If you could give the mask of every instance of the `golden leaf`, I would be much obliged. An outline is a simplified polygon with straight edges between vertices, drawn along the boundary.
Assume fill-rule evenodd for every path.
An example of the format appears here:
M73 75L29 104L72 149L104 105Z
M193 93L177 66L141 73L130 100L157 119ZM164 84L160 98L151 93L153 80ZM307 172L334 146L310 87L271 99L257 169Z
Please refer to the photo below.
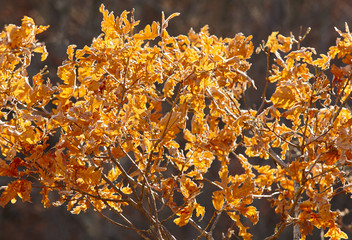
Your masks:
M180 218L176 218L174 221L175 224L181 227L182 226L186 225L189 221L190 217L191 218L194 208L193 204L191 203L176 213L179 217Z
M242 209L241 210L242 215L250 219L250 221L254 224L256 224L258 222L259 218L259 214L257 210L254 206L250 206L246 207Z
M74 84L75 84L76 76L76 72L74 64L70 63L68 63L62 66L58 67L58 71L57 76L58 74L59 78L63 80L65 84L69 85L67 86L73 88Z
M45 46L46 45L42 45L37 47L32 51L39 53L42 53L41 57L41 61L43 61L47 59L48 53Z
M139 40L151 40L156 38L159 34L159 24L155 22L153 22L152 25L153 26L147 25L144 30L140 31L139 33L134 35L134 39Z
M32 185L28 180L20 179L18 179L8 184L4 191L2 193L0 199L0 206L4 207L7 203L11 201L12 203L16 202L16 197L18 196L22 198L23 202L28 201L30 201L30 193Z
M195 206L196 211L196 215L197 217L201 217L199 221L201 221L203 218L205 214L205 207L201 206L200 204L196 203Z
M288 52L291 50L293 41L291 38L292 37L285 37L280 34L278 35L279 32L273 32L268 38L268 39L265 46L269 48L270 52L274 53L275 52L278 50L280 50L284 52Z
M309 200L307 200L299 204L299 209L306 212L312 212L313 208L313 203Z
M128 187L123 187L122 186L121 191L126 194L131 194L132 192L132 188Z
M342 231L335 225L334 226L329 228L328 233L327 231L325 235L323 236L326 237L330 237L331 240L337 240L344 239L348 239L348 238L347 234Z
M113 182L113 180L114 182L117 178L121 173L121 172L117 167L113 167L109 172L107 177L108 177L109 180Z
M244 226L241 222L240 220L240 216L235 213L237 212L227 212L228 216L236 223L236 225L239 229L239 236L240 236L245 240L250 240L252 239L252 235L246 231L249 227Z
M48 197L49 192L49 188L47 187L43 187L40 193L42 196L42 201L41 201L43 204L45 209L46 208L50 207L50 201Z
M68 46L67 51L68 59L72 61L73 60L74 50L77 46L73 44Z
M320 54L321 58L318 59L313 61L313 64L322 69L323 70L325 70L329 68L330 67L330 63L331 57L324 54Z
M293 107L297 102L298 99L297 98L298 95L296 91L288 84L283 84L285 85L280 85L276 90L274 94L272 95L271 100L274 103L275 107L280 108L289 109Z
M199 188L190 178L183 176L182 177L180 181L180 190L183 195L186 199L188 199L195 196L195 195L199 193Z
M218 211L222 210L224 203L225 198L224 197L223 193L219 192L220 191L216 191L214 192L213 193L213 198L212 202L215 209Z

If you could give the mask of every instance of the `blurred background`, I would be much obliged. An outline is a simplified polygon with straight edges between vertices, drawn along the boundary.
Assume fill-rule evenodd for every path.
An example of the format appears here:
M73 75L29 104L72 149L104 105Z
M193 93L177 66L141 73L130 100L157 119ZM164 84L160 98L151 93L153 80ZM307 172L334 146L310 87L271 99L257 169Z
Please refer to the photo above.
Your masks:
M46 32L38 36L40 40L46 43L49 54L48 59L43 63L34 59L29 74L38 72L44 65L48 65L52 82L57 79L56 70L65 58L67 45L75 44L80 48L91 43L92 39L100 34L100 25L102 18L99 7L102 2L109 11L114 11L116 17L123 11L135 9L135 19L141 20L140 27L161 19L161 10L167 16L175 12L181 12L180 16L171 20L167 31L172 35L187 34L191 27L197 32L206 24L210 26L210 33L222 37L233 37L236 33L241 32L246 36L253 35L253 42L256 47L274 31L279 31L284 35L289 35L291 31L295 36L306 31L307 27L313 28L302 45L313 47L320 53L326 53L330 45L334 45L338 35L333 27L344 30L346 21L352 29L352 0L201 0L196 1L186 0L108 0L104 1L90 0L0 0L0 27L9 24L21 25L21 18L25 15L32 17L38 25L51 25ZM40 196L34 194L31 204L24 204L19 201L14 205L9 205L5 208L0 208L0 240L45 240L49 239L54 240L64 239L89 240L107 239L112 240L139 239L133 232L120 229L93 213L82 214L78 216L66 212L65 208L55 208L43 209ZM260 216L261 222L253 228L252 233L255 239L263 239L273 233L275 224L280 221L270 210L269 203L264 203L257 207L262 211ZM259 92L264 85L266 60L264 56L254 54L250 61L253 65L248 74L255 80ZM341 208L352 208L351 198L341 197L334 199L333 206ZM189 228L185 227L178 230L178 239L193 239L194 234ZM251 90L248 96L248 103L253 106L259 104L259 94ZM278 239L292 239L292 230L288 230ZM311 239L322 239L318 230ZM224 217L222 224L226 230L229 226ZM345 224L351 224L351 217L345 217ZM0 185L4 184L4 179L0 179Z

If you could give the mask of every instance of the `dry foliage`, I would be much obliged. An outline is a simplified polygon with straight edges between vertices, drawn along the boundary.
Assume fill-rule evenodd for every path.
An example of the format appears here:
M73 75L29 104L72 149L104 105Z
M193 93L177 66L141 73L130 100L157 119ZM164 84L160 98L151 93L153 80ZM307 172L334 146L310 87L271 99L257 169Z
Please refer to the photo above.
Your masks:
M259 213L253 203L254 198L269 201L281 219L269 239L276 239L287 226L295 226L297 239L304 239L316 228L325 230L325 236L335 240L348 238L338 223L340 212L331 210L331 200L338 194L351 195L352 139L352 114L349 106L352 93L352 36L347 26L345 32L337 31L340 36L328 52L317 57L313 48L300 47L305 35L297 39L293 36L285 37L275 32L257 50L268 57L266 85L262 92L262 103L258 110L245 103L246 89L255 86L253 81L247 74L254 49L251 38L238 34L233 38L219 38L209 34L207 26L197 33L192 30L187 35L171 36L166 31L169 20L179 14L174 14L158 23L154 22L138 32L133 32L139 22L134 20L133 15L126 11L116 18L102 6L99 10L103 13L102 34L81 50L72 45L67 48L68 59L58 69L58 76L63 82L54 86L49 79L44 79L45 69L29 79L27 72L33 53L41 53L42 61L47 57L46 46L36 40L36 34L46 31L47 27L37 26L31 18L24 17L21 26L8 25L0 35L0 99L1 103L0 140L1 154L0 175L9 177L9 184L1 188L0 206L4 206L20 197L24 201L30 201L31 187L40 187L44 206L67 204L67 209L76 215L90 207L114 224L136 231L144 239L175 239L164 223L171 220L179 226L190 224L199 232L198 238L212 239L221 215L227 215L236 227L223 234L223 239L229 239L235 235L244 239L252 239L246 218L254 224L260 221ZM149 228L139 229L124 210L130 206L147 220ZM214 206L204 206L200 203L206 189ZM234 160L244 168L238 173L229 167ZM117 220L108 217L102 209L108 209L115 213ZM274 93L269 97L268 85L276 86ZM254 156L263 160L257 165L251 163ZM59 199L51 200L51 192L58 192ZM54 134L59 136L55 143L48 142ZM218 176L210 175L210 171L217 172ZM268 64L273 56L274 65ZM212 217L203 219L206 213Z

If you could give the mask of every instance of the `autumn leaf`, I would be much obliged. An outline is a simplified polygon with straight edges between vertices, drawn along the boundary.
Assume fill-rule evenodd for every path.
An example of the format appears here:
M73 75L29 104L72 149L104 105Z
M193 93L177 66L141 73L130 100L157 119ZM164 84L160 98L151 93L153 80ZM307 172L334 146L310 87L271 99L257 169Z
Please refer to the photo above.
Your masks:
M42 45L37 47L32 51L43 54L41 56L41 61L45 61L47 59L48 55L48 53L46 49L45 45Z
M18 179L8 184L5 189L1 194L0 201L0 206L4 207L8 202L16 202L16 197L18 196L22 199L23 203L27 201L30 202L30 192L32 187L32 183L27 180L22 179Z
M246 240L250 240L252 239L252 235L246 231L249 227L244 226L241 222L240 220L240 216L234 212L227 212L228 216L236 223L236 225L239 229L239 236L244 237L242 238Z
M134 39L139 40L151 40L156 38L159 34L159 25L155 22L153 22L151 26L149 25L146 26L144 30L142 30L137 34L134 35Z
M293 107L297 102L300 99L297 99L297 95L298 96L297 92L293 87L288 84L290 83L286 83L279 86L274 93L271 98L271 100L275 105L275 107L280 108L289 109Z
M325 70L329 68L330 64L331 57L324 54L320 54L321 58L314 60L313 63L314 64L323 70Z
M225 201L224 195L220 192L217 191L213 193L213 200L212 200L214 208L218 211L222 210L224 203L224 199Z
M344 239L348 239L348 238L347 234L342 231L336 226L334 224L334 226L329 228L329 230L325 233L324 237L330 237L331 240L337 240Z
M194 209L193 204L190 204L188 205L176 213L179 217L174 220L174 223L180 227L185 225L188 224L189 220L191 217Z
M73 60L74 48L78 46L74 45L70 45L69 47L68 45L67 52L68 58L71 62Z
M257 210L254 206L250 206L243 208L241 211L242 215L250 219L251 222L255 224L259 221L259 214Z
M198 217L200 217L200 221L199 219L200 222L203 218L205 214L205 207L204 207L197 203L195 203L196 215Z
M199 189L198 187L190 178L186 177L182 177L181 179L180 186L180 190L184 197L187 199L196 196L194 195L199 193Z
M277 51L278 50L280 50L284 52L289 52L291 49L293 41L292 41L291 37L285 37L280 34L278 33L280 32L273 32L268 38L267 43L266 41L265 47L268 47L270 51L271 52L273 53Z

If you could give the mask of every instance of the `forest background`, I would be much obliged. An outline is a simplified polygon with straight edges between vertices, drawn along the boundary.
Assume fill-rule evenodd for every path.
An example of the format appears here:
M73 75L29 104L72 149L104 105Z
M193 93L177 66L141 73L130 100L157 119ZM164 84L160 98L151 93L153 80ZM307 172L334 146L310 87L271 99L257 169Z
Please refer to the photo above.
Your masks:
M211 34L221 37L233 37L236 33L241 32L246 36L253 35L253 41L256 47L275 30L286 36L291 32L295 35L303 34L308 27L313 28L302 45L316 48L317 53L327 52L329 46L334 45L338 35L333 28L343 29L346 21L351 27L352 21L352 1L345 0L215 0L191 1L187 0L105 0L106 8L118 15L124 10L135 9L135 18L141 20L142 25L161 20L161 11L167 16L175 12L181 12L180 16L170 22L168 29L169 35L187 34L191 27L197 32L205 25L209 25ZM66 50L68 45L75 44L80 48L91 43L92 39L100 34L100 25L102 18L99 8L102 1L92 0L1 0L0 15L0 27L11 23L19 25L22 17L26 15L32 17L38 25L50 25L49 30L39 36L40 40L46 43L49 54L48 58L44 63L35 58L30 68L35 74L45 65L49 66L50 77L54 82L57 78L56 69L66 57ZM19 201L16 205L8 205L4 208L0 208L0 239L25 239L29 240L60 239L90 240L99 239L131 239L133 235L108 223L98 215L91 212L78 215L71 215L64 207L43 209L40 197L33 194L32 203L23 203ZM255 80L258 91L264 87L266 66L265 56L254 54L251 60L252 66L248 74ZM254 239L261 239L261 236L269 236L273 231L276 221L273 212L261 213L261 218L268 219L264 223L256 226L253 230ZM248 94L248 105L260 105L260 94L256 94L255 90L251 89ZM336 198L332 204L342 208L351 206L351 199L342 197ZM281 235L280 239L292 239L292 234L289 230ZM192 239L185 228L184 239ZM350 224L352 216L347 216L344 220ZM0 186L5 184L0 178ZM319 231L312 237L319 236ZM259 206L261 210L267 206Z

